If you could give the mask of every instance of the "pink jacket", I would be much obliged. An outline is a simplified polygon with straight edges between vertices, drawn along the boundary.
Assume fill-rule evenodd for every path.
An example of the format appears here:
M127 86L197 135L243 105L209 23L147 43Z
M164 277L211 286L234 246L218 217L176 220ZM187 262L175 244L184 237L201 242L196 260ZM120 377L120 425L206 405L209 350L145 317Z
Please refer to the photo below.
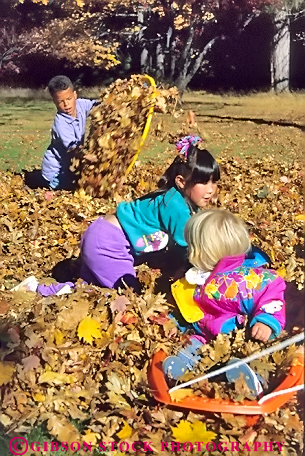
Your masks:
M260 267L256 268L241 265L246 257L242 256L226 257L219 262L204 285L196 287L194 298L204 313L204 317L198 322L193 325L207 340L219 333L227 333L241 326L247 314L251 327L257 322L261 322L269 326L272 330L272 337L276 337L285 326L285 308L284 291L286 287L284 280L273 270Z

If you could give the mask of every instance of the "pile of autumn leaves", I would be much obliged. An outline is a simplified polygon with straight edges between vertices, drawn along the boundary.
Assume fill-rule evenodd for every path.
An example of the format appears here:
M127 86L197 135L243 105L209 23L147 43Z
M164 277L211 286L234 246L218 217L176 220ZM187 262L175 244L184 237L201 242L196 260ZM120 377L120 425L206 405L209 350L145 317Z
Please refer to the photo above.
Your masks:
M270 256L273 268L288 282L295 281L299 290L304 289L304 234L303 230L305 218L304 209L303 191L304 173L302 163L295 162L291 163L279 162L272 154L263 158L247 157L241 158L223 154L221 158L222 175L219 199L221 206L239 215L246 222L252 238L252 243L258 246Z
M144 193L141 183L148 182L152 172L152 164L139 166L131 173L120 194L109 200L93 198L80 191L75 193L36 191L26 189L20 176L2 174L0 181L0 276L2 285L0 300L0 322L1 354L0 364L1 406L0 421L6 430L20 434L45 423L51 439L63 442L91 442L93 447L101 441L130 442L149 441L159 455L161 441L186 441L210 441L239 442L241 447L246 442L285 441L285 447L289 454L299 455L302 429L295 398L273 414L259 417L258 422L245 431L246 421L244 416L226 414L202 415L178 409L171 410L154 401L147 380L147 368L153 354L160 348L169 354L174 346L180 346L184 339L167 316L169 305L164 295L154 293L154 285L160 272L143 267L139 268L139 276L147 284L140 297L129 291L121 294L112 290L78 284L72 295L44 298L30 292L8 292L12 286L33 273L40 280L50 276L53 268L65 259L78 257L80 236L93 219L114 209L119 200L133 198ZM299 288L303 286L303 263L301 258L303 213L301 167L297 164L279 164L271 156L258 160L253 158L241 159L224 156L220 158L223 173L220 194L220 205L241 215L249 225L254 243L262 247L271 256L274 266L288 280L296 280ZM255 346L243 344L243 333L238 334L233 341L223 336L205 354L211 360L223 352L223 348L238 349L236 338L240 338L244 354ZM276 368L283 362L278 357L278 362L269 360L269 371ZM163 171L157 167L154 173L157 179ZM223 394L213 386L213 394ZM268 369L262 365L263 373L268 374ZM238 453L227 451L228 456ZM214 450L213 455L223 454Z

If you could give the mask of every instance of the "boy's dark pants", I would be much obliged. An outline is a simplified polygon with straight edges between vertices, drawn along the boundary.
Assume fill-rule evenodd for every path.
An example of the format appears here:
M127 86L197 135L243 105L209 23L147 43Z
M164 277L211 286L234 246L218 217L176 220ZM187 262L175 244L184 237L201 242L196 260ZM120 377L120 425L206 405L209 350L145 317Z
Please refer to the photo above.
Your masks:
M50 182L43 177L40 169L36 169L32 171L25 171L25 185L32 189L43 188L48 188L54 190L50 186ZM67 175L63 175L59 177L59 184L58 189L72 191L76 189L75 175L72 172Z
M25 171L25 185L32 189L41 188L50 188L49 183L42 175L41 170L37 169L36 170L30 171Z

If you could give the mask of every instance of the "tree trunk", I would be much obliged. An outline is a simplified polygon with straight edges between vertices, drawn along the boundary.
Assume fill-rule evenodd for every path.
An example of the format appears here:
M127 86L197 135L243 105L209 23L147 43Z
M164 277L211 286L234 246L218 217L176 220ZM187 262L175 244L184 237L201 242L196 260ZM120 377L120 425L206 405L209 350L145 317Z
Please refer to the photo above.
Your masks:
M176 51L175 53L176 45L176 41L175 39L172 43L172 45L170 51L170 81L173 81L176 67Z
M189 28L189 32L187 40L179 59L177 67L179 72L179 76L176 80L182 80L186 78L187 73L187 69L189 65L190 55L192 47L194 36L194 28L192 24L191 24Z
M192 67L187 74L187 71L189 67L189 59L186 59L185 64L185 66L178 77L175 81L175 84L179 90L179 91L183 92L186 88L189 83L200 67L205 56L210 49L214 44L216 40L220 37L215 37L207 43L196 59L191 59L194 60Z
M156 68L157 66L156 76L157 80L161 80L161 82L164 78L164 60L165 60L163 47L162 47L161 43L158 43L156 47Z
M148 72L148 68L149 64L148 63L148 51L147 47L144 47L143 48L141 52L141 56L140 60L141 66L141 72L144 73ZM145 46L145 44L143 45Z
M289 16L288 11L282 10L276 12L273 16L273 21L274 31L271 55L271 89L277 93L289 91L290 56L290 37Z

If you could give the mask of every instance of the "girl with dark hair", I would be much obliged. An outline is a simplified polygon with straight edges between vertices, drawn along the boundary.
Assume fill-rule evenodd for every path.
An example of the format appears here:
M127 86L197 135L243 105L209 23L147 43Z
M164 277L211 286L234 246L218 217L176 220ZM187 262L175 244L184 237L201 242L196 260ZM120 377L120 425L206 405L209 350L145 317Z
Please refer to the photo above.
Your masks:
M88 282L112 288L116 288L124 283L136 290L138 285L134 268L134 259L143 253L157 251L165 248L170 240L186 249L187 244L184 238L184 227L189 218L200 208L206 207L217 191L217 182L220 178L220 172L218 164L211 154L206 150L200 150L196 145L202 139L196 136L186 136L176 144L179 154L160 179L156 191L130 202L121 202L118 206L115 214L108 215L93 222L84 234L81 243L81 278Z
M110 288L124 287L125 284L138 292L139 286L134 267L135 258L144 253L158 251L165 248L170 240L185 250L185 259L187 246L184 236L184 227L192 215L209 204L217 189L217 182L220 178L220 172L217 162L207 150L200 150L196 145L202 139L196 136L188 136L181 139L177 144L179 154L160 179L156 191L130 202L120 202L115 214L107 215L99 218L92 223L85 232L81 241L81 264L80 277L88 283ZM39 285L37 291L45 296L59 292L65 284L57 284L49 286ZM67 287L62 292L66 292ZM69 286L73 285L70 281Z

